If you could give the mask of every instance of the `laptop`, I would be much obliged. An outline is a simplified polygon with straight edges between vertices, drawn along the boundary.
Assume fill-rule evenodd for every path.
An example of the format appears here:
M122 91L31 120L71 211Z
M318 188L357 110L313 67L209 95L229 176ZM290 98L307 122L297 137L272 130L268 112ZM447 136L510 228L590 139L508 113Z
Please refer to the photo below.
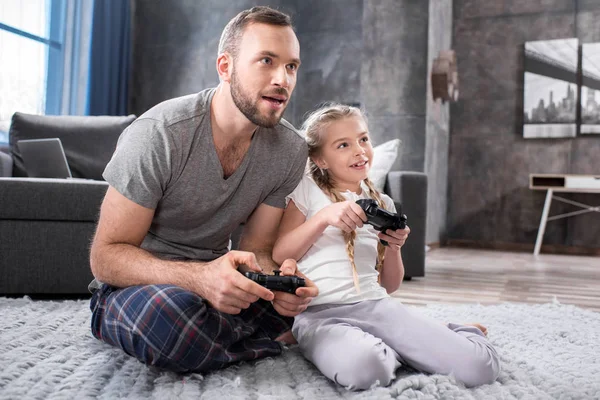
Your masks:
M22 157L26 171L29 177L40 178L73 178L64 152L62 144L59 138L49 138L47 139L39 139L21 140L17 141L17 145Z

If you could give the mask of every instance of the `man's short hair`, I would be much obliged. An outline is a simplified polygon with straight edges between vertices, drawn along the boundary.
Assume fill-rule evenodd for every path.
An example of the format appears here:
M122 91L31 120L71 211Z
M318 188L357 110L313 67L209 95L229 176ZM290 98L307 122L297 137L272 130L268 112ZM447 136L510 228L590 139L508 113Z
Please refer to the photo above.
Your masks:
M290 16L282 12L266 6L257 6L250 9L242 11L229 22L224 29L221 36L218 49L218 55L227 52L235 59L238 53L240 40L246 26L252 23L261 23L271 25L284 27L288 26L293 28Z

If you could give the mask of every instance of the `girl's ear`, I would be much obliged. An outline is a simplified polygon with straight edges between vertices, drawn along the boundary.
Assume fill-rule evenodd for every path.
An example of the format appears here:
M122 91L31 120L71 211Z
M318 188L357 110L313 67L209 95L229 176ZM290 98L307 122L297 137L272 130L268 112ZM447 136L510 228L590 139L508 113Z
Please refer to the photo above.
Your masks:
M327 163L320 157L315 157L314 156L313 161L320 169L327 169Z

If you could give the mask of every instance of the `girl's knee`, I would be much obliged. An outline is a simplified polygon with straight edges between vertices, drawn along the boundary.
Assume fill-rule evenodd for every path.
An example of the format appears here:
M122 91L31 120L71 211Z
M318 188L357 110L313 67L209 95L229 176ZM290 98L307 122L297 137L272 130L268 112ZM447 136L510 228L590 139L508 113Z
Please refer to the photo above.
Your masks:
M339 384L351 390L362 390L367 389L375 385L384 386L388 386L395 376L394 374L397 364L395 356L386 345L377 346L361 353L361 356L342 366L334 376L334 380Z
M460 371L455 371L454 376L455 374L456 379L464 383L465 386L470 387L474 387L486 384L491 384L498 378L500 371L500 361L495 351L490 351L487 357L479 357L470 361L471 362L466 363Z

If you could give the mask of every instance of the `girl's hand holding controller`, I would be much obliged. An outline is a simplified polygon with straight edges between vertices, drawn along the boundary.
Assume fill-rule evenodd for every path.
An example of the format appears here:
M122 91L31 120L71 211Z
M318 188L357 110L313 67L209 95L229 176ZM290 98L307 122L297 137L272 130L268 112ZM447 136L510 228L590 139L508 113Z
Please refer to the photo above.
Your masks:
M388 243L388 247L392 250L397 251L404 245L407 238L410 233L410 229L407 225L406 228L402 229L394 230L389 229L384 232L379 232L378 237Z
M362 208L354 202L350 201L343 201L334 203L320 210L315 216L320 218L325 227L330 225L338 228L345 232L350 232L354 230L358 227L362 227L367 218Z
M318 295L318 289L315 284L297 269L296 261L292 259L286 259L279 268L281 276L298 276L305 279L305 287L299 287L294 294L277 291L273 292L274 296L273 305L275 309L279 314L290 317L294 317L304 311L307 307L312 299Z

